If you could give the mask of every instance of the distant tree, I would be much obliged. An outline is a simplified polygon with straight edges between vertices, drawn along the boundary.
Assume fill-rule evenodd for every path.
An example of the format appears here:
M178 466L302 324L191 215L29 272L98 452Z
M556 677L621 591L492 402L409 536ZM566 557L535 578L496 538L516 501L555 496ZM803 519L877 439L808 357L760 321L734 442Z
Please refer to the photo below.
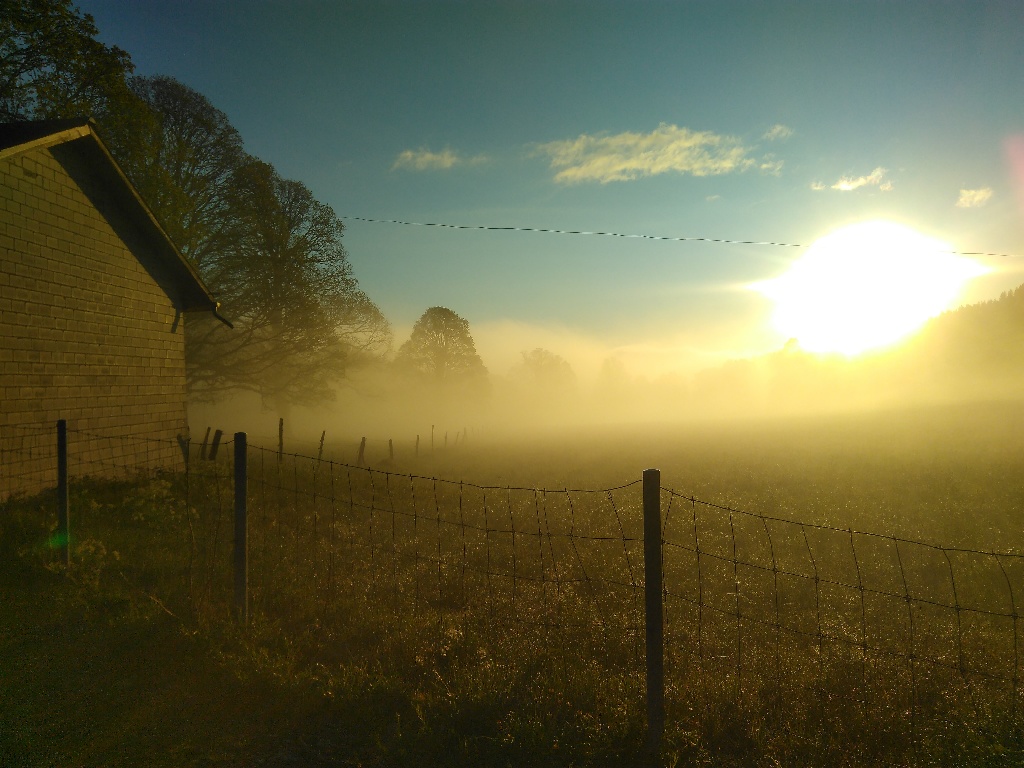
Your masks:
M477 353L467 320L445 307L432 307L427 309L415 324L410 337L400 348L395 361L401 366L427 376L440 383L471 380L483 380L488 373Z
M512 370L512 378L533 389L551 394L561 394L572 390L576 385L576 376L570 364L562 357L544 348L536 348L528 352L522 352L522 362Z
M128 53L118 47L105 45L96 40L98 31L91 16L80 12L70 0L0 0L0 121L72 117L98 113L109 99L122 99L127 92L126 79L134 68Z

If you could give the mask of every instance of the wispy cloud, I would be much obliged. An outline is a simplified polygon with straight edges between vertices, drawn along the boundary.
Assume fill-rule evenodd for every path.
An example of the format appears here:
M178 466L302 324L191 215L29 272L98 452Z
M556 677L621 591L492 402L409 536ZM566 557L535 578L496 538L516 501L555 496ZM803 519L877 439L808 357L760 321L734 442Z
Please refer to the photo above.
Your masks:
M662 123L657 129L649 133L626 132L614 135L581 135L575 139L551 142L539 145L536 152L550 157L550 167L558 170L554 181L568 184L597 181L603 184L615 181L624 181L671 172L700 176L718 175L744 171L759 166L759 162L750 156L751 149L734 137ZM777 172L775 161L769 161L768 172Z
M391 168L393 170L429 171L434 170L447 170L457 166L470 165L476 165L486 161L486 156L480 155L467 158L448 148L437 153L425 148L416 150L405 150L397 156Z
M976 189L961 189L956 205L957 207L966 208L974 208L984 206L994 194L992 188L985 187Z
M776 124L772 126L763 134L762 139L768 141L784 140L792 136L795 131L784 124Z
M764 156L757 166L762 173L779 176L783 166L783 161L776 158L773 154L769 153Z
M811 189L817 191L828 189L840 191L853 191L868 186L877 187L880 191L887 192L894 188L892 181L885 178L888 170L882 167L876 167L870 174L855 177L844 176L834 183L830 185L817 181L811 183Z

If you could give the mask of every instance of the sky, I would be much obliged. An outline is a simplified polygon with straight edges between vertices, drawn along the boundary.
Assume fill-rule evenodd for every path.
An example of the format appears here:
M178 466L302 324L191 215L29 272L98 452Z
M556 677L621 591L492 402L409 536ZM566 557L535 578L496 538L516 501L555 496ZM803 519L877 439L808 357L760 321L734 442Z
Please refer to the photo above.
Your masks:
M956 302L987 300L1024 282L1024 45L1024 2L918 2L419 2L79 0L80 9L94 17L101 41L127 49L140 75L170 74L208 97L240 131L248 151L305 184L347 222L346 245L358 282L392 322L397 347L427 306L446 305L467 319L486 366L500 375L525 351L541 345L564 357L586 378L609 356L652 377L782 348L787 336L771 326L772 300L748 286L777 278L805 252L803 248L509 231L464 230L359 221L367 219L489 227L539 228L809 245L844 225L878 219L899 223L961 251L1008 254L977 259L991 271L970 281Z

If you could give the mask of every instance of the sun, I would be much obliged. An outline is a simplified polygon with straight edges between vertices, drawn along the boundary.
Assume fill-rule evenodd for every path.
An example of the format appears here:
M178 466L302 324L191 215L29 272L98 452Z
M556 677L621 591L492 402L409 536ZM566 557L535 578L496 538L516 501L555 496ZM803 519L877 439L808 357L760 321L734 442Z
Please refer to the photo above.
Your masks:
M989 271L984 265L953 253L951 245L926 236L909 227L886 221L869 221L843 227L819 239L780 277L750 286L775 302L773 324L784 336L797 339L802 349L813 352L836 352L851 356L868 350L890 345L918 329L930 318L951 307L967 281Z

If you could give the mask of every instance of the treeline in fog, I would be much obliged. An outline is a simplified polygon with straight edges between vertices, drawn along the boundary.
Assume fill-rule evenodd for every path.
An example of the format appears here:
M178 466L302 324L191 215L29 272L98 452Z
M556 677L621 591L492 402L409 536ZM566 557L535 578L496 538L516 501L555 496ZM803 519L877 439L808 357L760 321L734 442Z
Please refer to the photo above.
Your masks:
M651 378L609 355L596 376L583 380L567 361L573 349L523 349L520 362L508 370L488 370L476 349L470 324L455 308L427 307L407 339L395 339L388 319L360 287L342 240L345 228L341 218L300 181L283 178L271 164L250 154L228 117L200 93L168 76L136 76L129 52L99 42L94 21L66 0L11 4L0 20L0 121L45 120L94 115L106 143L172 239L221 303L220 312L235 325L232 331L207 314L190 315L185 325L187 380L192 403L217 402L223 417L230 402L250 413L291 415L310 405L309 423L344 431L369 429L418 431L428 424L493 424L518 428L565 423L792 414L1018 396L1015 382L1024 370L1024 287L986 303L961 308L931 320L915 337L887 349L851 358L807 353L794 340L772 354L729 362L689 377L674 375Z

